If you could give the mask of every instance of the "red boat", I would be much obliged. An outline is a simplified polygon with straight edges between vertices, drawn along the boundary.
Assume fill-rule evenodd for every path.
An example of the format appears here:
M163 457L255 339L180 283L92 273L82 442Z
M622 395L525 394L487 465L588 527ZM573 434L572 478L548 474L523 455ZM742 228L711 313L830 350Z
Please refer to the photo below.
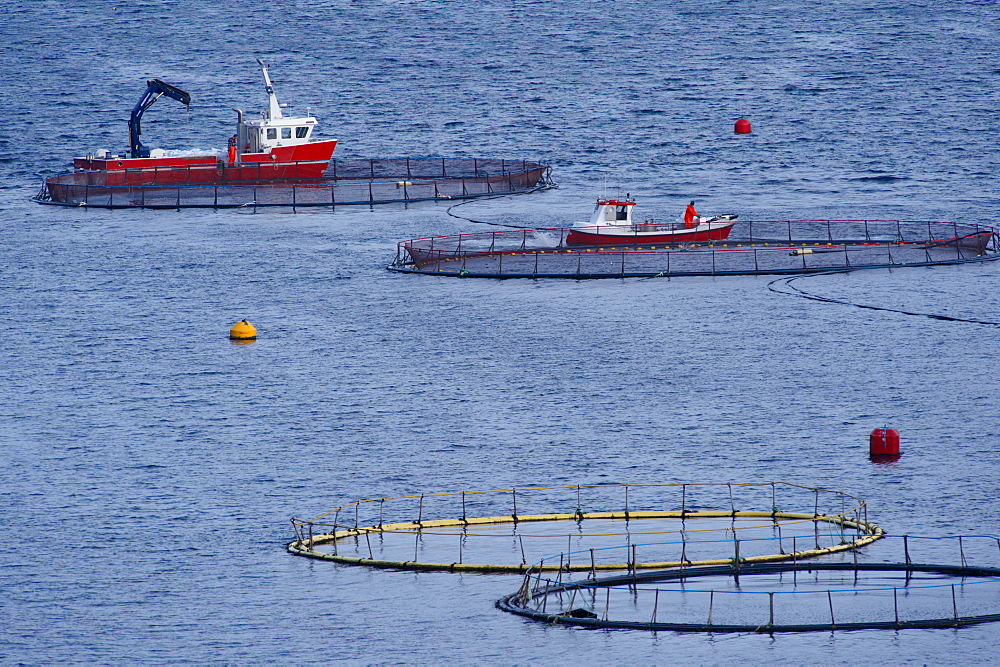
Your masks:
M76 171L104 173L107 186L248 181L266 181L322 178L337 144L336 140L319 140L312 138L318 123L311 115L300 117L283 115L265 64L259 59L269 100L269 107L258 120L245 120L242 110L235 109L238 116L236 133L229 141L229 147L225 159L216 154L170 156L164 150L147 148L140 141L142 114L161 96L165 95L188 106L191 98L189 94L158 79L147 82L147 90L133 109L129 123L130 151L114 157L107 150L73 160Z
M690 226L682 222L667 223L650 220L640 223L632 223L632 210L636 202L627 197L623 199L598 199L594 213L588 225L570 229L566 239L567 245L613 245L662 243L666 244L723 240L727 238L738 216L733 214L714 216L697 216Z

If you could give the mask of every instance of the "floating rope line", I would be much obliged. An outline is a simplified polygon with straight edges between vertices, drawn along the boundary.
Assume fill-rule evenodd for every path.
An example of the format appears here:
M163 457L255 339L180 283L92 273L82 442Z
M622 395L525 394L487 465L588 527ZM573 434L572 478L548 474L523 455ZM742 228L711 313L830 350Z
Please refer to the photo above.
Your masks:
M838 270L821 272L809 275L799 275L788 277L784 277L771 281L767 286L770 291L780 294L791 296L796 296L821 302L852 306L859 308L929 318L938 320L969 323L991 326L1000 326L1000 322L988 321L955 317L931 313L909 311L865 304L813 294L791 284L792 282L803 278L827 275L844 274L857 269L840 269ZM776 283L793 291L783 291L775 287ZM992 259L1000 259L999 255Z
M452 210L460 206L473 203L473 200L467 200L454 204L445 210L449 216L468 222L506 228L523 229L531 228L507 223L498 223L470 218L453 213ZM543 190L558 187L556 183L546 174L536 187L519 192L518 194L531 194ZM480 197L477 201L485 201L509 197L511 193L506 193L493 196Z

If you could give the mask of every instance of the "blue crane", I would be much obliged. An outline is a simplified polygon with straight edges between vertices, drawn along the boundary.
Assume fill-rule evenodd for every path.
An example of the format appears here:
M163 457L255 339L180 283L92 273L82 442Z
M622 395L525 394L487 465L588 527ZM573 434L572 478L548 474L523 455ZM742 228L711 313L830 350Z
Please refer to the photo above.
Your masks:
M151 151L142 144L139 138L141 131L141 116L161 95L165 95L180 102L189 107L191 98L188 93L158 79L147 81L147 89L132 110L129 123L130 158L142 158L149 157Z

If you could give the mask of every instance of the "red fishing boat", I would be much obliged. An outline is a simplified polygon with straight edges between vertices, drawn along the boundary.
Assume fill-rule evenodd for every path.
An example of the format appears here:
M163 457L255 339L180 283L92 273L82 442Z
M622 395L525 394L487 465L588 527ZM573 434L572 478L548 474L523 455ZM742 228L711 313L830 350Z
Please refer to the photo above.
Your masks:
M322 178L337 144L335 139L324 140L313 138L318 122L311 115L287 116L283 114L265 63L258 59L270 103L259 119L246 120L242 110L237 109L237 127L224 157L217 154L195 155L171 155L162 149L150 149L140 142L142 113L163 95L189 106L191 98L188 93L158 79L147 82L147 89L133 109L129 122L129 152L114 156L107 150L73 160L76 171L103 174L101 186L248 181L273 181Z
M713 216L696 216L690 224L679 222L658 222L651 219L641 223L633 223L632 212L636 202L627 196L623 199L598 199L594 213L588 225L570 228L566 240L567 245L611 245L661 243L666 244L725 240L739 216L732 214Z

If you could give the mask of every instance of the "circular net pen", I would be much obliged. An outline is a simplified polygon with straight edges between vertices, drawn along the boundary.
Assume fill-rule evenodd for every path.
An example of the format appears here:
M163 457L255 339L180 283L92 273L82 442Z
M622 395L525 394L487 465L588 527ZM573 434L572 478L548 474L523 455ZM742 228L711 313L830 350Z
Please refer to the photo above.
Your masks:
M644 242L638 231L628 241L615 245L582 246L566 244L569 228L505 230L411 239L397 243L396 259L386 268L399 272L482 278L567 278L571 279L786 274L799 274L844 270L943 265L1000 259L1000 247L996 228L978 223L913 221L787 220L783 221L741 221L734 226L731 238L721 241L678 244Z
M106 209L129 208L197 208L328 207L441 200L467 199L498 194L523 193L550 186L549 167L537 162L521 160L464 158L333 159L322 179L300 179L296 177L297 163L268 163L258 170L280 170L280 180L265 171L248 180L245 173L253 168L200 170L189 167L168 167L98 171L80 171L47 178L41 190L33 199L38 203L71 206L86 206ZM240 174L240 180L230 180L229 172Z
M726 565L686 567L650 572L633 569L622 575L601 578L591 575L573 582L561 572L553 577L536 568L527 572L519 590L496 602L499 609L540 621L589 627L696 632L779 632L956 627L1000 620L1000 540L995 536L955 536L943 537L885 536L870 549L832 555L821 562L804 562L796 558L780 562L750 562L736 553ZM621 554L656 546L645 544L615 547ZM562 559L586 555L563 553Z
M400 569L508 573L531 571L586 572L629 570L729 563L734 542L746 563L808 558L867 545L880 537L882 529L868 521L865 503L856 497L837 491L778 482L761 484L696 483L684 484L604 484L440 493L353 501L311 520L291 519L296 538L287 547L292 554L352 565ZM622 554L613 550L620 543L653 543L657 546Z

